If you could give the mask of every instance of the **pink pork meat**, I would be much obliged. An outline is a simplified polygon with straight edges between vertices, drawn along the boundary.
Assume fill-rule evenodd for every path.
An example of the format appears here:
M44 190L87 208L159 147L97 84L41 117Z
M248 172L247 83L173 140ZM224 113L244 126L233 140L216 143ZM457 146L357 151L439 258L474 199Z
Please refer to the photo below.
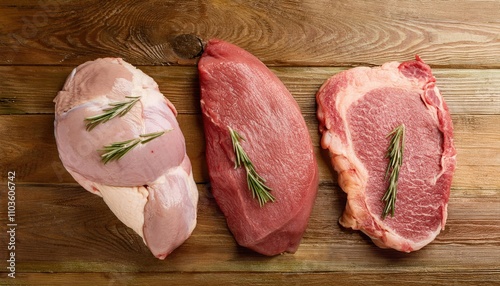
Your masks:
M307 226L318 188L318 170L309 133L298 105L281 81L258 59L246 51L236 46L220 40L210 40L198 64L201 88L201 103L206 141L206 154L213 196L226 218L228 226L239 244L262 254L270 256L286 252L295 253ZM235 168L235 158L229 127L239 133L243 138L241 145L254 165L257 172L265 181L266 185L272 189L269 193L275 198L275 202L267 202L261 207L257 199L253 198L247 182L245 168Z
M84 63L73 70L62 89L55 99L55 135L60 158L67 170L79 184L92 193L101 196L116 216L124 223L140 235L153 254L159 259L163 259L189 237L196 224L198 193L193 177L190 161L186 153L184 137L176 120L176 111L174 106L161 94L155 81L138 69L120 59L112 58L105 58ZM119 159L104 163L101 157L104 147L113 143L131 140L145 140L144 135L165 132L166 133L144 144L140 143L131 149ZM87 118L102 114L119 103L129 102L137 99L128 112L96 125L91 130L87 128Z
M453 142L453 126L447 106L436 85L430 67L417 56L415 60L402 63L391 62L375 68L359 67L342 72L328 79L317 93L318 115L322 137L321 143L322 147L329 150L332 164L337 172L339 185L347 194L347 204L343 215L339 223L345 227L363 231L372 239L377 246L407 252L418 250L432 241L444 227L447 219L447 208L452 178L456 162L456 153ZM385 158L389 142L387 135L399 124L404 124L406 128L404 154L399 176L394 217L389 214L383 219L382 214L385 203L381 200L389 185L384 175L389 160Z

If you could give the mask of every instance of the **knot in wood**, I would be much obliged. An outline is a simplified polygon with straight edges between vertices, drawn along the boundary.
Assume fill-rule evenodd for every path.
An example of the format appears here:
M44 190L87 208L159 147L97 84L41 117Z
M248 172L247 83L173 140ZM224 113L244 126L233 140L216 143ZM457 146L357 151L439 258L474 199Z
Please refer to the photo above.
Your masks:
M201 55L203 51L203 44L200 38L192 34L183 34L176 36L172 39L171 44L173 50L178 56L182 58L191 59L197 57Z

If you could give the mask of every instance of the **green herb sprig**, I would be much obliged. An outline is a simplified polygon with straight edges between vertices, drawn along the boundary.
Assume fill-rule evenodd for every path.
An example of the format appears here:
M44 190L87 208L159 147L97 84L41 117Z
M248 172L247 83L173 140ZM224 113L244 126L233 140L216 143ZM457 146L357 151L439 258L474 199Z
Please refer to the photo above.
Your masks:
M233 148L236 158L235 165L235 169L239 167L243 164L246 171L247 177L247 183L248 187L252 193L252 197L257 199L261 208L266 203L270 201L274 203L275 199L274 196L269 192L273 190L265 184L265 179L260 176L256 171L254 166L250 159L246 153L243 149L240 143L241 140L245 140L238 132L234 130L230 127L228 127L230 134L232 142Z
M108 104L113 107L103 109L104 113L100 114L90 117L85 118L86 124L86 131L90 131L98 125L106 122L112 119L117 116L121 117L131 110L132 107L140 100L140 96L127 96L125 97L131 100L125 101L112 103Z
M167 132L172 130L162 131L158 132L139 135L139 138L136 138L124 141L112 143L112 144L104 146L102 149L98 151L104 152L101 156L101 161L105 164L115 160L118 160L139 144L144 144L152 140L161 136Z
M388 150L385 157L389 159L384 178L389 180L389 186L381 200L386 203L382 214L383 220L390 213L392 218L393 216L394 218L398 182L399 174L403 159L404 144L405 138L405 125L401 124L392 131L385 137L391 138L389 144Z

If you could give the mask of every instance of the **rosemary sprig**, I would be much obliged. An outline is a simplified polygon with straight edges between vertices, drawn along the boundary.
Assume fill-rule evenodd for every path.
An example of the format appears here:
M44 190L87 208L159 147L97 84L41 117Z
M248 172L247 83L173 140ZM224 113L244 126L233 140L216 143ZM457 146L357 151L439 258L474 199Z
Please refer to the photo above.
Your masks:
M233 148L236 158L235 165L235 169L239 167L243 164L245 168L247 176L247 184L252 193L252 197L257 199L261 208L264 204L270 201L274 202L275 199L270 192L272 189L265 185L265 179L260 176L256 171L254 166L250 159L240 144L240 140L245 140L238 132L234 130L230 127L228 127L230 134L232 142Z
M114 160L118 160L139 144L144 144L152 140L161 136L171 130L162 131L158 132L139 135L139 138L136 138L124 141L112 143L112 144L104 146L104 148L98 151L106 152L101 155L101 161L105 164Z
M85 118L86 123L86 131L90 131L98 125L106 122L112 119L117 116L121 117L127 113L140 99L140 96L127 96L125 97L132 100L112 103L108 104L113 107L103 109L104 113L100 114L90 117Z
M382 215L383 220L390 212L392 217L394 217L396 200L398 180L401 166L403 159L404 143L405 139L405 125L401 124L392 131L386 136L387 138L391 137L387 153L385 157L389 159L385 174L385 180L389 179L389 184L388 188L386 192L381 200L386 202Z

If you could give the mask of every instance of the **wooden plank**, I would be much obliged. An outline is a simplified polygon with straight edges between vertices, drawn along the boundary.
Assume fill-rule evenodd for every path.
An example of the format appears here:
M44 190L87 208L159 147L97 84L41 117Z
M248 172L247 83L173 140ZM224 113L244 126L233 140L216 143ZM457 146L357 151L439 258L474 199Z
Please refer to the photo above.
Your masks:
M0 81L4 84L0 92L0 114L52 114L54 110L53 100L57 93L62 87L73 67L44 66L0 66ZM443 94L452 114L500 114L500 69L479 70L435 69L434 73L437 78L437 83ZM175 66L163 67L142 66L141 69L156 80L162 92L176 107L179 113L192 114L200 113L198 78L196 67L179 67ZM299 67L277 67L271 68L284 83L295 98L304 114L314 114L316 110L315 95L322 83L331 76L346 68L330 67L315 68Z
M0 66L0 78L2 83L4 83L4 88L0 90L0 114L37 114L41 113L48 114L54 113L54 105L53 100L59 90L61 90L67 77L71 72L74 67L42 66ZM199 101L199 97L197 71L195 67L145 67L139 67L146 73L153 77L158 84L162 93L175 105L178 112L191 114L201 112Z
M4 185L7 170L16 170L16 237L17 279L6 279L7 240L0 239L0 285L132 284L157 285L330 285L500 285L500 273L500 81L499 0L415 1L328 1L324 0L242 1L211 0L195 1L127 0L97 1L25 0L0 0L0 145L0 183ZM446 229L429 245L417 252L408 254L378 248L362 233L341 228L337 221L344 208L346 196L339 188L326 151L320 149L314 94L328 77L351 66L376 65L395 60L402 61L413 58L416 53L432 66L453 118L458 163L452 186ZM58 159L53 132L53 99L74 66L104 56L122 57L155 78L162 91L177 107L200 196L197 226L192 236L165 261L155 260L138 235L118 221L100 198L89 193L73 181ZM280 77L298 102L309 128L320 170L320 188L307 230L297 253L265 257L238 246L226 226L226 222L210 193L205 159L195 55L201 46L195 35L202 40L218 37L239 45L257 56ZM2 190L0 200L0 233L7 232L7 210ZM183 44L176 36L193 35Z
M226 226L225 219L204 185L198 185L200 197L198 211L198 223L191 237L164 261L159 261L151 255L139 236L118 221L100 198L85 191L80 186L62 185L31 185L21 184L17 186L16 207L16 221L18 225L16 232L16 264L19 273L36 272L146 272L165 273L188 272L232 272L236 273L269 272L347 272L354 271L358 273L386 273L387 269L394 273L427 272L454 272L471 271L498 272L500 268L500 207L500 195L487 198L462 199L451 196L449 217L446 229L429 245L417 252L407 254L376 247L366 236L358 232L341 228L337 222L345 203L345 197L335 186L321 186L308 227L298 251L294 254L286 254L274 257L265 257L238 246ZM6 231L6 214L3 207L0 211L0 231ZM5 250L7 241L1 240L0 248ZM1 260L5 261L6 252L1 252Z
M67 285L70 280L72 285L107 285L111 284L128 285L214 285L227 286L239 285L243 286L266 285L301 285L322 286L333 282L337 285L352 285L375 286L383 285L392 286L408 285L423 286L433 285L440 286L456 285L454 286L469 285L493 286L500 284L500 275L498 271L484 271L480 272L464 271L458 275L454 272L437 272L397 273L387 270L380 273L335 272L311 273L249 273L244 276L232 273L171 273L167 275L155 273L65 273L20 273L15 280L11 280L12 285L41 285Z
M64 169L58 157L53 130L53 115L1 115L0 120L0 134L7 134L0 138L0 159L0 170L16 170L18 181L26 183L74 183L73 179ZM458 154L457 159L458 163L453 182L453 189L462 192L468 192L474 190L485 192L492 191L498 194L500 187L500 179L498 172L500 165L500 133L497 128L500 124L500 116L496 115L453 115L455 142ZM201 183L208 182L208 173L205 160L204 141L201 119L201 115L179 114L178 120L186 139L187 152L192 162L194 175L196 182ZM315 115L310 114L305 117L314 146L320 172L320 181L325 182L335 183L336 179L334 172L330 166L327 152L319 148L319 137Z
M500 8L500 1L470 1L466 0L450 1L398 1L396 6L385 1L318 1L314 0L298 1L240 1L232 2L216 0L179 2L154 0L146 1L107 1L105 5L95 5L95 1L16 1L10 0L0 2L0 46L4 47L0 56L0 64L7 65L75 65L87 60L105 56L123 57L135 65L194 64L195 60L186 59L183 55L187 52L176 45L175 36L182 34L194 34L204 41L214 37L221 38L242 46L270 65L303 66L349 66L363 64L379 64L391 60L403 60L413 57L417 52L433 66L450 67L500 67L498 12Z

